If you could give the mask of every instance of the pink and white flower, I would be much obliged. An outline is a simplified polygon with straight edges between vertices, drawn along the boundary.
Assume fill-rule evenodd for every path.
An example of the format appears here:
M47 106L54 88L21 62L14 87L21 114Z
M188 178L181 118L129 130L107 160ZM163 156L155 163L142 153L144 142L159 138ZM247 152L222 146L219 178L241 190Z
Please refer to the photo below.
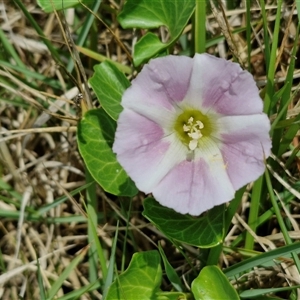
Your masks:
M159 203L183 214L199 215L215 206L229 201L234 197L235 191L263 174L265 168L264 159L269 156L271 145L269 135L270 123L266 115L262 113L263 105L254 81L250 73L242 70L238 64L206 54L196 54L194 58L179 56L170 56L153 59L147 64L125 92L121 103L124 109L119 116L113 149L120 163L139 189L147 194L151 192Z

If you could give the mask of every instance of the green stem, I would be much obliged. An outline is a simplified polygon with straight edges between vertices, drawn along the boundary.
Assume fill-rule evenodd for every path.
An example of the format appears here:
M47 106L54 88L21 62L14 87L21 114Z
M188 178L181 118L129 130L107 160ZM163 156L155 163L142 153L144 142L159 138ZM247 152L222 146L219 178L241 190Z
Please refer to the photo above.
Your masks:
M206 1L198 0L196 0L195 12L194 23L194 41L195 53L204 53L206 49L206 24L205 26L206 20Z
M103 276L103 283L106 280L108 272L106 262L107 264L107 260L104 254L102 247L101 242L97 234L97 226L98 222L97 215L97 210L98 204L96 192L96 184L93 178L89 172L86 167L85 175L86 173L86 182L91 184L87 187L86 192L87 207L88 221L88 240L90 245L89 252L89 282L96 282L98 279L98 260L100 263L100 265Z
M94 18L95 18L93 14L89 13L82 29L76 41L76 45L78 46L82 46L86 40L87 37L94 20ZM102 1L100 0L96 1L94 1L94 4L92 8L91 9L95 14L98 10ZM71 73L74 67L74 61L72 57L70 57L67 67L68 72L70 72Z
M129 227L131 214L132 204L132 197L130 200L129 207L127 212L127 217L126 228L124 240L122 255L121 272L124 272L125 268L126 256L126 250L128 234L130 232ZM132 235L132 241L134 241L134 237ZM126 213L124 210L123 209L123 213Z
M224 236L228 231L231 224L232 219L238 208L240 206L241 200L245 190L245 187L237 191L235 197L230 203L226 211L225 210L224 223ZM208 257L206 264L207 265L217 265L223 248L223 244L222 243L217 246L213 248L211 248Z
M253 186L252 192L252 196L250 204L250 209L248 221L249 227L255 232L258 225L259 204L260 204L261 199L261 195L263 183L263 176L262 176L257 180L256 180ZM254 244L254 238L247 230L246 234L245 243L245 249L253 250Z
M287 74L286 81L286 87L283 93L278 111L278 116L279 114L281 115L279 120L283 120L287 118L286 117L289 102L293 100L293 97L291 97L292 86L293 86L294 81L293 79L298 48L299 36L300 25L298 24L292 52ZM286 149L283 149L283 151L280 151L284 131L283 129L279 129L274 131L273 138L273 145L272 150L276 155L281 156Z
M260 4L261 2L262 13L264 24L264 30L265 52L265 59L267 67L267 81L266 92L264 102L264 110L267 114L271 114L271 108L272 98L274 94L274 81L275 71L276 59L276 55L278 44L278 39L280 27L281 17L281 12L282 0L278 0L277 5L277 10L274 29L272 43L271 54L269 51L268 23L265 11L265 1L260 0Z
M250 1L246 1L246 27L247 45L247 55L248 71L251 72L251 49L252 51L251 42L251 5Z

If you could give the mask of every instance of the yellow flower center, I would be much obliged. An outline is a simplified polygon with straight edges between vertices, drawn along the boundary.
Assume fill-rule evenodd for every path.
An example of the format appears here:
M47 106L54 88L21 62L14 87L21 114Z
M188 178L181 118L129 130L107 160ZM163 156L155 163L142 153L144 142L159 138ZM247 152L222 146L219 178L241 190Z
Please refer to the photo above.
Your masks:
M200 112L200 111L192 109L187 109L177 117L176 122L175 120L174 128L180 139L192 151L199 147L199 142L202 138L211 134L212 130L212 126L209 118L205 115Z

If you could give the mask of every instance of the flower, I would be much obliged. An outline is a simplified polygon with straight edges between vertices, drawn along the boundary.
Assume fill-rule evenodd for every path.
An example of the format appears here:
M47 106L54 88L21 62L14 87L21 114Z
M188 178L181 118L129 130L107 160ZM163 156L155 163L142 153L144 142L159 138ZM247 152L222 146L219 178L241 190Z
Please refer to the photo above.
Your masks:
M183 214L199 215L217 205L230 201L238 189L262 175L265 169L264 159L269 156L271 145L269 134L270 124L268 117L262 111L263 105L254 81L250 73L242 70L238 64L206 54L197 54L192 58L181 56L169 56L153 59L142 70L123 95L121 104L124 108L119 117L113 148L118 160L139 189L147 194L151 193L160 204Z

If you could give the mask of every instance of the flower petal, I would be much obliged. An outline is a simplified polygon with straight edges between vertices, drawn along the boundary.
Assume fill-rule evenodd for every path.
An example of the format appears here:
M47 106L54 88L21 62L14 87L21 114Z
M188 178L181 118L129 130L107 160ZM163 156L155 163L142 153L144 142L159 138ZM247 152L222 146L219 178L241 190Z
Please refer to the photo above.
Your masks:
M162 128L154 122L128 109L124 109L120 115L114 143L113 150L117 155L118 160L127 173L134 181L137 187L142 191L146 193L150 193L161 179L165 176L168 171L181 161L185 160L187 151L186 147L182 145L174 134L165 136Z
M217 120L217 126L219 129L219 135L216 139L218 140L222 155L227 167L227 172L233 186L236 190L248 183L256 179L261 175L262 175L265 169L264 159L270 155L271 141L269 136L270 124L268 117L264 114L256 114L258 115L242 116L238 116L222 117Z
M247 115L261 113L263 105L255 83L251 74L246 71L243 71L237 63L233 63L229 61L206 54L196 54L194 58L194 64L189 89L185 98L185 103L192 105L196 108L202 109L204 114L210 110L223 115Z
M265 168L265 164L261 159L262 156L261 145L257 145L254 147L248 142L240 142L235 145L225 145L221 151L224 158L227 162L227 172L233 186L236 190L248 183L255 180L264 173ZM249 150L246 149L250 146L252 151L251 155ZM256 154L259 158L254 157Z
M158 202L167 207L171 208L180 213L184 214L188 213L192 215L199 215L215 206L226 202L232 200L235 192L229 179L220 151L213 142L209 143L207 139L206 144L206 148L201 151L197 151L193 160L187 160L183 161L174 167L161 181L153 191L154 196Z
M269 135L270 126L270 122L267 115L261 113L253 115L231 116L220 116L216 119L215 124L217 128L217 133L219 137L223 134L232 134L236 132L241 132L241 131L245 132L245 138L248 139L247 133L252 132L250 133L258 139L262 138L263 139L268 138L266 139L270 140Z
M122 99L122 106L125 108L129 108L141 114L146 114L147 118L151 118L151 110L161 111L161 116L166 115L169 111L173 112L176 107L176 102L182 101L187 91L189 84L192 69L193 59L183 56L166 56L168 57L158 58L151 60L149 64L145 65L144 67L137 77L132 81L132 85L125 92ZM154 114L159 115L156 111Z

